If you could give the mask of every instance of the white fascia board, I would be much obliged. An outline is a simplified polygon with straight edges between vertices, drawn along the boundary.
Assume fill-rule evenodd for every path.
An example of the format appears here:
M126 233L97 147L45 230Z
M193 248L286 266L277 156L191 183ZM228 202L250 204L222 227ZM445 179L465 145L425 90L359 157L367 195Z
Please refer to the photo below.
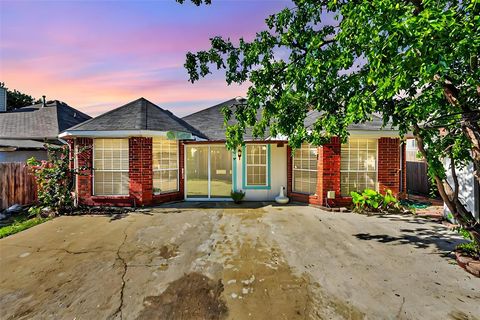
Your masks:
M73 130L71 131L67 130L60 134L58 138L78 137L101 138L107 138L142 137L167 137L167 131L143 130L129 130L107 131L83 130ZM190 139L198 138L190 134L189 140Z

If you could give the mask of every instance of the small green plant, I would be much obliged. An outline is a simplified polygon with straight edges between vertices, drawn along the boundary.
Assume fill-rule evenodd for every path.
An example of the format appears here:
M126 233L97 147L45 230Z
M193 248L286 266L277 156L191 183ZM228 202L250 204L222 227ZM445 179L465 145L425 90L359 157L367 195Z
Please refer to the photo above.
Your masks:
M237 202L237 204L241 202L245 196L245 192L244 192L241 190L237 191L231 191L231 197L236 204Z
M465 239L470 241L466 243L462 243L456 246L456 249L460 251L469 256L474 257L478 259L480 258L480 244L475 242L475 240L473 236L465 229L461 227L458 227L454 229Z
M392 190L386 190L385 195L371 189L365 189L361 194L356 192L351 191L352 201L357 212L370 212L385 211L389 211L393 209L398 209L398 201L393 194Z

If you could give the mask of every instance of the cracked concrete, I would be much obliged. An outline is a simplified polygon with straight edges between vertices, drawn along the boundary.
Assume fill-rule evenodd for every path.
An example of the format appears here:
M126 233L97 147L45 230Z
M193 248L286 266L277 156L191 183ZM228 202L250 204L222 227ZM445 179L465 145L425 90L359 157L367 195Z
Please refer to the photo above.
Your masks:
M0 241L0 307L3 319L59 318L66 319L337 319L480 319L480 281L455 265L448 254L460 240L443 226L421 218L397 216L369 217L346 213L328 213L312 207L298 206L275 207L270 205L254 208L249 204L240 207L229 204L202 204L183 203L153 209L150 215L134 213L117 219L98 216L60 217Z

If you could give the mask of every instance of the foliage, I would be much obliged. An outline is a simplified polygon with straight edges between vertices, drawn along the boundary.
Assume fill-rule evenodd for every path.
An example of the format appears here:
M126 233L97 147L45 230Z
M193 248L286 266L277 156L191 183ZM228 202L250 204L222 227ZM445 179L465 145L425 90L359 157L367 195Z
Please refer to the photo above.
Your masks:
M27 164L34 175L36 180L39 205L40 208L47 208L55 214L62 214L73 210L74 203L71 191L73 188L73 178L75 174L78 174L78 170L83 170L83 167L76 170L70 168L69 150L68 146L56 146L46 145L48 154L48 161L39 161L32 157L28 159ZM28 211L33 214L40 212L38 208L34 207Z
M7 88L3 82L0 82L0 87L5 88L7 91L7 110L12 110L18 108L24 107L30 105L34 103L39 103L42 101L38 99L35 99L30 95L21 92L15 89L12 91Z
M398 201L393 194L391 190L386 190L385 195L371 189L365 189L361 194L356 192L351 191L352 201L357 212L372 211L374 212L379 211L388 211L392 209L398 209Z
M262 137L268 127L271 136L288 136L291 147L298 147L304 141L320 146L336 135L344 141L348 138L348 125L369 121L374 113L381 115L385 127L396 126L402 135L413 132L421 153L428 163L429 174L434 179L442 198L457 220L480 240L480 226L458 198L459 185L455 170L471 162L475 163L476 175L480 182L480 82L480 4L478 0L409 0L405 1L389 0L293 0L295 7L287 8L266 18L266 29L258 32L252 41L241 38L236 42L218 36L211 38L211 49L187 54L185 65L192 83L206 76L215 69L225 70L226 83L249 83L248 104L225 110L227 145L232 150L242 143L247 127L252 127L254 136ZM444 158L451 159L451 173L453 181L447 182ZM316 120L311 126L305 127L306 116L316 114ZM238 121L228 122L233 117Z
M14 218L14 220L11 224L6 226L0 227L0 238L3 238L8 236L19 232L39 224L44 222L48 220L48 218L37 217L31 218L28 216L24 214L25 215L20 215Z
M457 245L457 250L459 250L473 257L480 258L480 245L473 240L475 240L472 236L469 231L468 231L463 228L459 227L455 229L463 238L469 241L469 242Z
M231 191L231 197L234 201L236 203L240 203L243 199L244 198L246 193L244 191L240 190L238 191Z
M191 0L192 3L198 6L204 3L207 4L211 4L211 0ZM186 1L184 0L175 0L179 3L183 4Z

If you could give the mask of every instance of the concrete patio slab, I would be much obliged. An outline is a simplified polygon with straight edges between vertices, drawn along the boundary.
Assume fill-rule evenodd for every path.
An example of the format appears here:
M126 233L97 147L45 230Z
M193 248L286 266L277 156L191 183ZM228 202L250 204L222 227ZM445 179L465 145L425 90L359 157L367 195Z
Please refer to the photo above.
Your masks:
M146 212L113 217L95 216L60 217L0 241L0 307L3 319L53 318L58 319L373 319L480 319L480 281L457 266L450 253L461 239L441 224L414 216L364 216L351 213L334 213L307 206L280 206L247 203L241 206L225 203L180 203L153 209Z

